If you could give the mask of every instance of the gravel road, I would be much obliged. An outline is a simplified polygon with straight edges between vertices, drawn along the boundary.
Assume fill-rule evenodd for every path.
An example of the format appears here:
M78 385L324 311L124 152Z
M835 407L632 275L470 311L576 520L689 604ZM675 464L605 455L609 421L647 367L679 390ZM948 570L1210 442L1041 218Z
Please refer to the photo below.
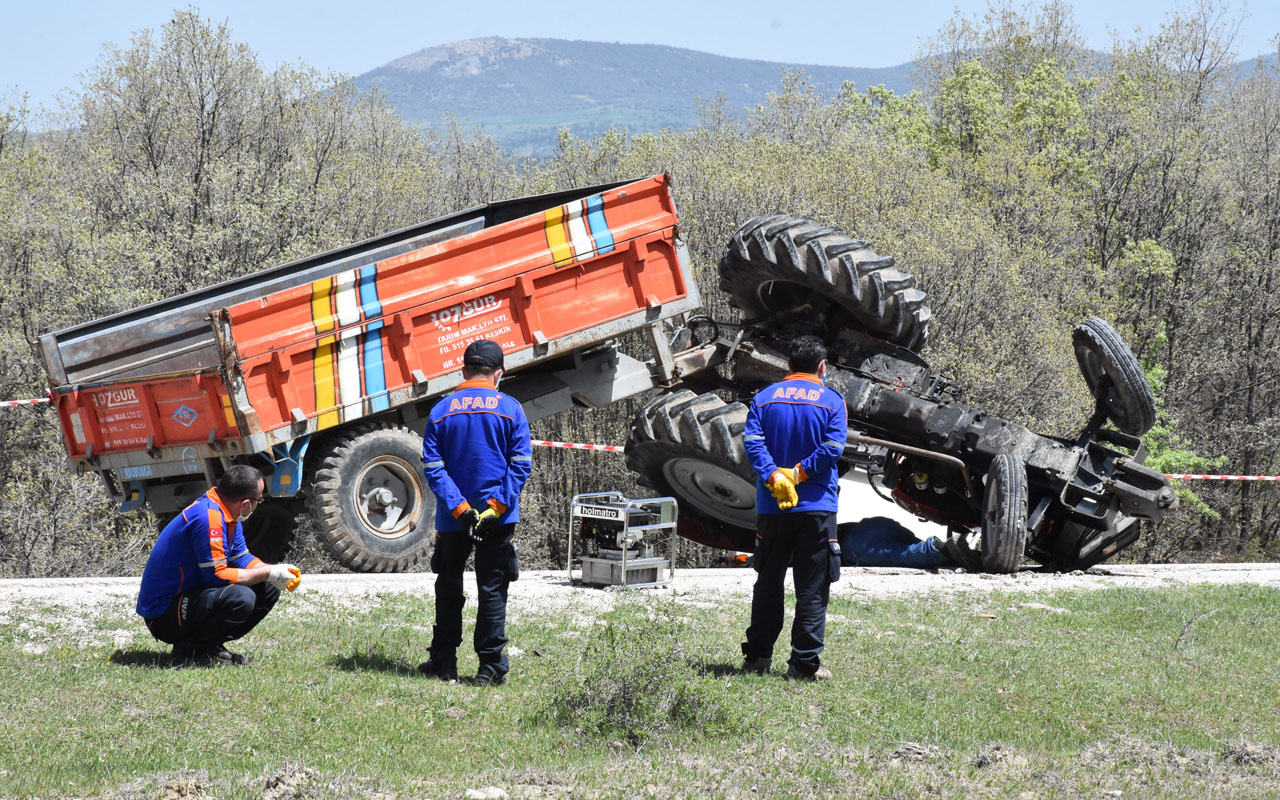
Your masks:
M936 571L895 568L843 568L840 581L832 587L835 595L891 596L967 592L1030 592L1117 587L1151 588L1184 584L1250 584L1280 587L1280 563L1233 564L1111 565L1096 567L1086 573L1048 574L1027 571L1011 575L972 574L957 570ZM134 599L138 585L138 577L116 578L18 579L0 580L0 612L23 600L55 605L93 604L106 600ZM388 593L431 593L434 576L428 573L405 574L307 574L295 595L302 598L309 594L356 597ZM511 602L516 605L580 601L590 604L592 596L616 594L617 589L570 585L563 570L525 571L511 589ZM643 590L701 599L750 593L754 573L749 569L720 569L678 569L670 586ZM474 587L474 574L466 575L467 586Z
M1200 583L1280 586L1280 564L1130 565L1107 566L1076 574L1043 574L1029 571L1011 575L972 574L956 570L936 571L882 568L845 568L832 594L863 597L970 595L998 592L1032 593L1124 587L1152 588ZM121 649L138 642L153 644L132 613L139 581L137 577L115 578L19 579L0 580L0 627L10 626L16 648L36 656L58 646L84 650L105 645ZM509 616L552 616L586 628L625 593L618 587L604 588L569 584L563 571L525 571L510 590ZM304 575L301 587L286 600L296 614L332 613L333 602L359 609L372 605L375 599L406 592L431 597L434 576L428 573L381 575L333 574ZM652 598L669 597L691 606L708 607L734 602L747 607L755 572L744 569L679 569L670 585L637 590ZM474 574L468 574L464 585L474 597Z

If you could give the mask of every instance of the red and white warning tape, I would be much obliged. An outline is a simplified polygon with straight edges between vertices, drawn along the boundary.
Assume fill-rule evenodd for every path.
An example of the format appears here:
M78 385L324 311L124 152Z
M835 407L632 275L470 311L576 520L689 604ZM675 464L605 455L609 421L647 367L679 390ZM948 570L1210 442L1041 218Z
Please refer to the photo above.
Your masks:
M531 443L536 446L598 451L623 453L625 448L621 446L592 444L552 441L548 440L532 440Z
M1280 475L1225 475L1203 474L1166 474L1165 478L1184 480L1224 480L1280 482ZM625 448L621 446L552 441L548 440L532 440L532 444L536 446L623 453Z
M1181 480L1257 481L1266 482L1280 482L1280 475L1228 475L1206 474L1165 474L1166 478ZM553 441L549 440L532 440L531 444L535 446L581 450L624 453L624 446ZM50 397L0 401L0 407L31 405L50 402Z
M1220 480L1241 481L1280 481L1280 475L1227 475L1205 474L1166 474L1165 478L1176 479Z

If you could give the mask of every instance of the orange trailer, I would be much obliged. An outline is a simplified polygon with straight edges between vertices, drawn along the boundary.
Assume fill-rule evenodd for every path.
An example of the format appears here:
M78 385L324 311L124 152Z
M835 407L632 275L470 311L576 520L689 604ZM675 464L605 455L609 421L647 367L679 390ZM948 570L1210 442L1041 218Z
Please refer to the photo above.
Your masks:
M666 175L641 180L489 204L44 337L41 342L69 457L78 471L98 471L124 511L148 506L163 519L181 510L234 462L252 463L268 475L269 495L281 499L250 519L259 535L273 530L281 541L305 506L295 498L307 480L306 501L321 522L321 536L337 558L356 570L400 570L414 563L429 549L433 501L420 470L420 433L432 401L461 383L461 353L472 340L485 337L502 345L509 375L502 388L522 401L531 420L578 406L600 406L669 382L675 369L662 329L662 321L689 313L699 305ZM631 331L648 331L652 357L643 362L612 347L613 339Z

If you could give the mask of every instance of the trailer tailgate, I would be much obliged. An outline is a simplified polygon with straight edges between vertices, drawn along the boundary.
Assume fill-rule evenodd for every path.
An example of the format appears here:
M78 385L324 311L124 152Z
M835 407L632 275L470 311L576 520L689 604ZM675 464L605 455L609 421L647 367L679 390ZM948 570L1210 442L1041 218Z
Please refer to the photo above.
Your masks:
M52 398L58 414L69 456L73 458L90 458L114 453L143 450L154 452L161 448L200 444L239 438L240 431L232 409L229 392L216 371L182 373L142 380L84 387L61 387L53 389Z

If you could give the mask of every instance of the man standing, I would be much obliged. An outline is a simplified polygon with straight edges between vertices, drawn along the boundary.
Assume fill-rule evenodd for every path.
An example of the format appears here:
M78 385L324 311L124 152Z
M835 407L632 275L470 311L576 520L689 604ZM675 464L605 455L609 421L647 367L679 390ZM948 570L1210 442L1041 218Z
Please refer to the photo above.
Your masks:
M300 581L300 570L290 564L267 565L248 552L241 525L263 500L264 482L261 472L247 465L233 465L222 476L215 487L199 498L163 528L150 554L141 581L136 609L155 639L173 645L172 660L175 665L192 666L243 665L248 658L227 651L224 643L243 637L271 612L283 587L293 591Z
M807 680L831 678L831 672L821 666L830 583L839 578L840 556L836 527L838 500L837 464L847 436L847 408L841 395L821 383L827 367L825 347L817 337L803 336L793 340L789 356L790 375L758 392L750 404L744 432L744 446L758 479L756 547L753 562L758 574L753 593L751 620L743 645L744 670L760 673L769 671L773 647L782 627L784 615L784 583L787 567L792 565L796 595L796 605L787 678Z
M438 535L431 559L431 568L437 575L435 620L429 660L419 665L420 673L451 681L457 678L456 652L462 641L463 571L474 544L478 602L473 644L479 660L476 683L482 686L503 684L510 667L506 653L505 617L509 583L518 578L518 556L513 534L519 518L518 497L533 470L529 426L520 402L496 390L503 371L503 351L497 343L481 339L470 344L464 352L463 383L431 409L424 432L423 457L425 477L437 500L435 525Z

